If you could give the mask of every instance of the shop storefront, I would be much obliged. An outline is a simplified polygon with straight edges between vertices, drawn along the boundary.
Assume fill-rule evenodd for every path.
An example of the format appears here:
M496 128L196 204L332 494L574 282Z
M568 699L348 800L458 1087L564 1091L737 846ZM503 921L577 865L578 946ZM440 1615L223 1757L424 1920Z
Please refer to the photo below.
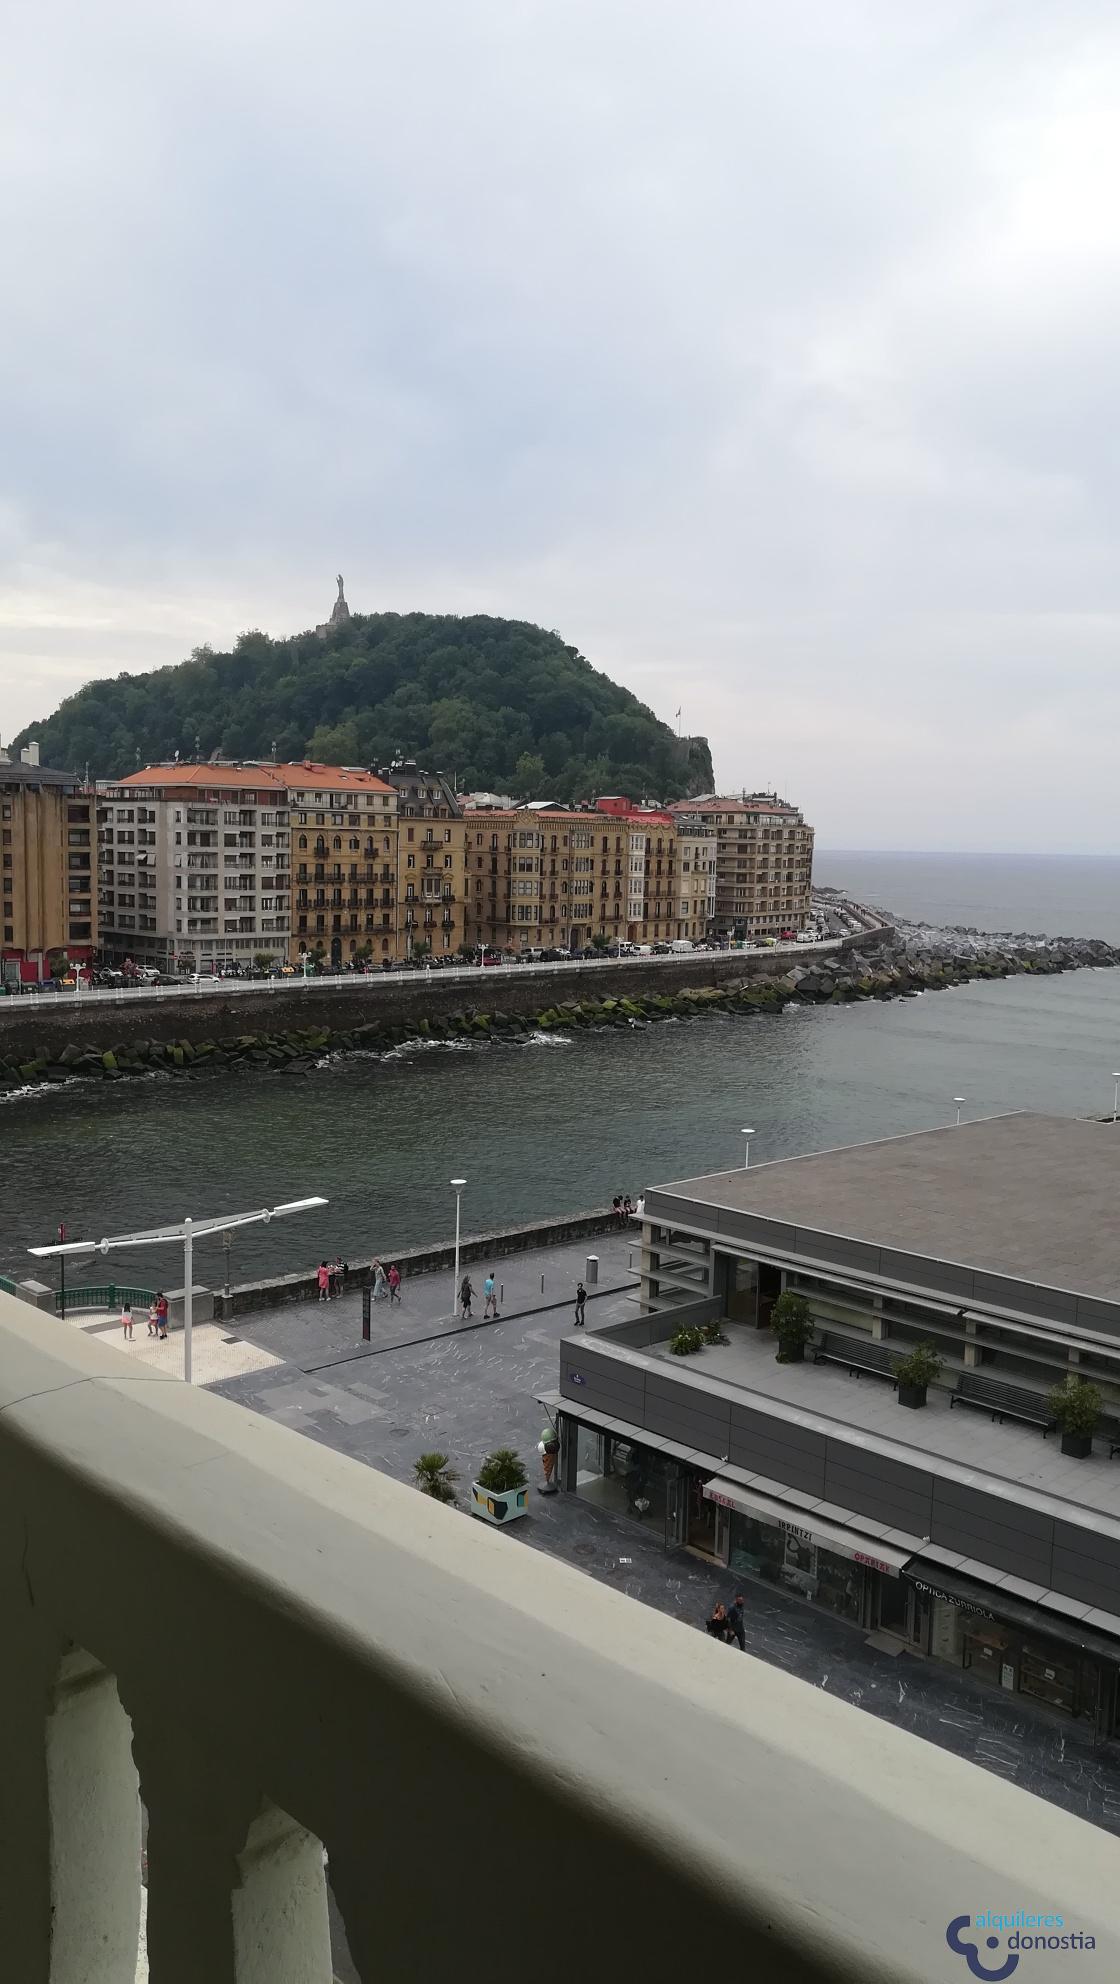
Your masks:
M729 1510L729 1550L725 1560L736 1575L768 1582L856 1626L880 1625L882 1606L879 1594L882 1580L896 1585L910 1553L877 1544L836 1523L791 1509L788 1505L720 1476L705 1483L704 1497ZM904 1605L899 1619L909 1617Z
M1064 1718L1091 1723L1100 1735L1120 1735L1120 1700L1117 1687L1120 1641L1070 1620L1048 1616L1039 1608L916 1560L904 1575L914 1594L920 1648L932 1658L960 1668L981 1683L1024 1698Z

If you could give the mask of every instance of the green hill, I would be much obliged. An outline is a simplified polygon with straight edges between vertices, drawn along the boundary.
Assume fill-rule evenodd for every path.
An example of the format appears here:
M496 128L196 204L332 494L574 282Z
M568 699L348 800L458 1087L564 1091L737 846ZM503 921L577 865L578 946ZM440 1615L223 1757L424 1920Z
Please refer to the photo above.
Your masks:
M241 635L230 654L201 649L180 665L91 683L14 741L40 740L43 764L114 778L179 752L184 761L211 756L316 760L377 766L401 752L457 778L461 789L495 789L568 799L610 790L667 800L713 789L710 749L703 738L680 739L629 691L614 683L558 636L529 623L481 616L382 613L352 617L327 629L277 641L257 631Z

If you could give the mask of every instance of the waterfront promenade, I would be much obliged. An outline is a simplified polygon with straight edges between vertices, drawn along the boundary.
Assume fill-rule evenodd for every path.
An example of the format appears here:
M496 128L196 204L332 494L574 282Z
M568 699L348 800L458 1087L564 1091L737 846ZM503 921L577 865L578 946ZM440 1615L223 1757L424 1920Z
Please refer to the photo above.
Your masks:
M665 1553L661 1519L643 1525L563 1493L547 1499L535 1492L540 1470L536 1447L546 1416L535 1397L556 1390L559 1340L573 1329L572 1295L589 1251L600 1256L600 1291L587 1305L587 1329L636 1314L636 1236L625 1232L496 1263L507 1301L499 1323L465 1328L452 1317L452 1274L436 1273L409 1280L401 1308L376 1307L370 1344L361 1344L359 1295L327 1305L304 1303L253 1312L235 1325L237 1340L280 1361L215 1383L221 1394L406 1482L419 1453L433 1448L449 1452L463 1505L472 1473L487 1450L501 1444L515 1445L531 1471L531 1513L505 1538L510 1548L530 1547L552 1554L649 1606L701 1628L715 1598L732 1594L732 1575L682 1550ZM1021 1699L1000 1697L957 1671L876 1648L862 1633L753 1582L746 1591L746 1648L757 1657L951 1751L1114 1833L1120 1834L1120 1761L1080 1729L1025 1712ZM479 1324L484 1265L471 1268ZM634 1631L642 1632L642 1613L634 1612Z

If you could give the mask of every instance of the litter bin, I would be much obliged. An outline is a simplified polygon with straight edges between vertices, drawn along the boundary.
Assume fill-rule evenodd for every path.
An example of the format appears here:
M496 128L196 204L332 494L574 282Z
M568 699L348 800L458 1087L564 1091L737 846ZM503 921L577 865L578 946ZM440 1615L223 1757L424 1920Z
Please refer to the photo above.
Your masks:
M588 1288L598 1283L599 1257L595 1255L589 1255L586 1259L584 1281Z

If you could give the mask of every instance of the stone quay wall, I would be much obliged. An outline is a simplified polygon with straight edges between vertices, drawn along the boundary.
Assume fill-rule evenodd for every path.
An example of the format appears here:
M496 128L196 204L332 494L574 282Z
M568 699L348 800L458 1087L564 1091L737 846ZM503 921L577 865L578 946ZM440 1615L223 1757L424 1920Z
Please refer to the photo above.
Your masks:
M524 1252L549 1249L582 1238L592 1239L620 1230L612 1210L605 1208L462 1236L460 1247L460 1265L498 1261ZM214 1316L227 1323L251 1312L317 1299L318 1290L315 1272L299 1272L281 1277L233 1285L228 1296L214 1291ZM455 1248L452 1240L399 1251L383 1250L379 1257L384 1265L395 1262L403 1278L454 1268ZM346 1290L360 1289L370 1284L372 1260L347 1262ZM641 1234L636 1224L630 1230L637 1248Z

